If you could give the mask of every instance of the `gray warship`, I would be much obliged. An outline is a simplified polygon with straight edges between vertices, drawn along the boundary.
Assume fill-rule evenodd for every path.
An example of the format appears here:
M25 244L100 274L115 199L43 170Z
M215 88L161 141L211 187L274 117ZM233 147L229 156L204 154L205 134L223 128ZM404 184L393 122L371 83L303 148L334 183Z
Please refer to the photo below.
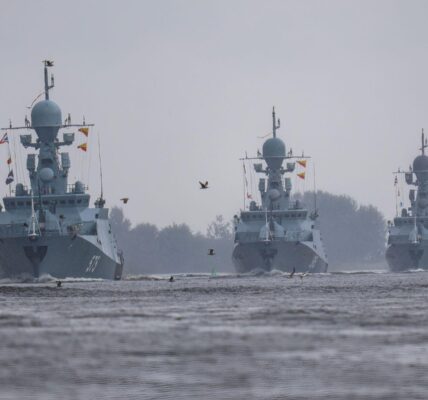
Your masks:
M44 61L44 99L36 103L31 110L31 122L25 116L25 126L4 128L4 141L11 130L33 129L37 136L34 143L31 134L20 135L20 142L26 148L34 149L35 153L27 155L27 168L31 185L29 189L22 183L17 183L10 196L3 197L4 208L0 213L0 277L31 276L37 278L46 273L56 278L78 277L85 278L121 279L123 265L123 257L118 249L111 227L101 188L101 195L95 202L95 208L90 207L90 197L84 184L80 180L69 186L68 181L70 158L68 153L59 151L61 147L71 145L74 140L74 133L63 133L62 141L58 139L59 129L87 128L93 124L72 124L70 115L63 124L61 110L58 105L49 98L50 91L54 86L53 74L49 79L48 68L53 66L53 61ZM13 181L13 172L10 172L6 183Z
M287 162L285 169L282 165L284 161L301 157L293 157L291 153L286 154L286 148L284 142L276 136L276 131L280 125L275 116L275 108L272 113L273 125L273 136L264 142L262 153L250 160L265 161L266 167L261 163L253 163L255 172L264 174L268 179L260 178L258 187L261 198L260 206L253 199L249 205L249 210L244 210L234 217L234 240L235 244L232 257L235 268L238 273L243 273L258 270L268 271L272 270L304 272L326 272L328 267L327 257L324 250L320 232L316 225L316 220L318 216L316 209L310 213L299 200L291 201L291 178L282 176L293 172L295 168L295 162Z
M392 221L388 221L388 241L386 253L386 259L389 266L390 270L396 272L411 269L428 269L428 157L425 153L425 150L428 146L422 130L421 154L416 157L413 162L413 166L410 166L408 171L399 171L395 172L395 186L398 182L397 175L404 175L406 184L415 187L409 191L410 208L401 208L400 216L397 215Z

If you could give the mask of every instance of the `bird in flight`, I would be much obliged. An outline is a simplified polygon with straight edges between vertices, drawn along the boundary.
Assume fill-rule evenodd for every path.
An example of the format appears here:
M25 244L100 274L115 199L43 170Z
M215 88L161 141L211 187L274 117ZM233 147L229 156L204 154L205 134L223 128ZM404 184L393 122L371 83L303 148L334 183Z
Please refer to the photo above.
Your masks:
M212 256L215 255L214 249L208 249L208 255Z
M129 200L129 198L125 197L126 198L121 198L120 201L121 201L125 204L127 204L127 203Z
M310 272L306 272L301 274L300 273L300 277L303 282L303 278L307 276L309 273Z
M204 182L206 183L199 181L200 187L200 189L208 189L208 181Z

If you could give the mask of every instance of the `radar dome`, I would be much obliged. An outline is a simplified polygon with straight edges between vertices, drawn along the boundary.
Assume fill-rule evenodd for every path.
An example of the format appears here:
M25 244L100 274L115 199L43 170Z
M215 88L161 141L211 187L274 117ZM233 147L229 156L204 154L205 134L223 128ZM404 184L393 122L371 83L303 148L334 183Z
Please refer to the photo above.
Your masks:
M428 156L424 155L420 155L415 158L413 164L413 170L415 173L418 172L428 172Z
M74 190L76 194L77 193L84 193L85 189L85 187L84 183L80 181L76 181Z
M39 172L39 176L42 181L46 183L51 181L54 177L54 173L52 169L48 167L43 167Z
M31 117L32 127L35 128L37 134L42 141L47 142L52 141L56 138L59 128L62 124L62 115L60 107L54 102L50 100L44 100L37 103L33 108L31 112Z
M269 167L273 169L279 169L281 166L286 154L286 150L284 142L280 139L275 137L273 138L267 139L263 145L263 157L266 161Z
M281 196L281 194L279 190L275 189L270 189L268 192L269 199L272 201L274 201L278 200Z

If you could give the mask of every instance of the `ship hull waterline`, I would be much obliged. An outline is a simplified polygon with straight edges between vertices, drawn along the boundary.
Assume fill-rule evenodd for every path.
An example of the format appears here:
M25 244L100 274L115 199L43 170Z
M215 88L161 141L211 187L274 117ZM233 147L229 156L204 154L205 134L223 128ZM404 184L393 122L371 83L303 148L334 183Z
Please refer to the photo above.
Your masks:
M43 237L33 240L27 237L0 238L0 278L29 277L37 278L46 275L62 279L66 278L121 279L122 264L111 258L98 247L80 235L72 239L67 236L57 236L55 237Z
M386 258L390 271L395 272L399 272L414 269L421 269L428 270L428 250L428 243L420 243L416 244L410 243L405 243L401 244L394 244L389 246L386 251Z
M307 244L303 242L288 242L272 241L268 242L260 241L247 243L236 243L232 257L235 268L238 273L247 273L252 271L261 270L269 271L273 270L277 270L285 272L290 272L294 270L297 272L303 272L320 273L327 272L328 267L328 263L317 253L312 244Z

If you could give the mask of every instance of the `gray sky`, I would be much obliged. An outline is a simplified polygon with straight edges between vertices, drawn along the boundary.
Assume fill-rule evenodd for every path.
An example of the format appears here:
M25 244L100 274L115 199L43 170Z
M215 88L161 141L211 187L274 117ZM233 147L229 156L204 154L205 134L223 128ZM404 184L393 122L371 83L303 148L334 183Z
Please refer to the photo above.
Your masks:
M64 118L69 111L76 123L83 115L97 126L90 136L91 155L70 149L75 168L71 175L89 179L91 194L98 194L96 131L101 135L105 192L109 206L118 205L121 196L131 197L124 213L135 222L149 221L158 225L186 222L195 230L205 231L207 224L219 213L230 219L242 205L242 166L238 160L245 152L253 156L264 141L257 138L271 131L271 108L274 104L283 124L278 134L295 153L303 151L316 161L317 188L339 194L348 194L363 204L373 203L389 218L394 214L395 206L392 171L399 166L407 167L417 153L422 126L428 129L428 38L427 31L428 1L235 1L88 1L0 1L0 43L2 72L0 78L0 124L6 127L10 117L15 125L22 124L29 104L42 88L42 59L55 59L56 86L51 97L61 106ZM208 191L199 191L197 182L208 179L213 187ZM0 171L0 184L7 174L5 160ZM0 148L0 159L6 160L5 149ZM25 152L16 150L23 164Z

